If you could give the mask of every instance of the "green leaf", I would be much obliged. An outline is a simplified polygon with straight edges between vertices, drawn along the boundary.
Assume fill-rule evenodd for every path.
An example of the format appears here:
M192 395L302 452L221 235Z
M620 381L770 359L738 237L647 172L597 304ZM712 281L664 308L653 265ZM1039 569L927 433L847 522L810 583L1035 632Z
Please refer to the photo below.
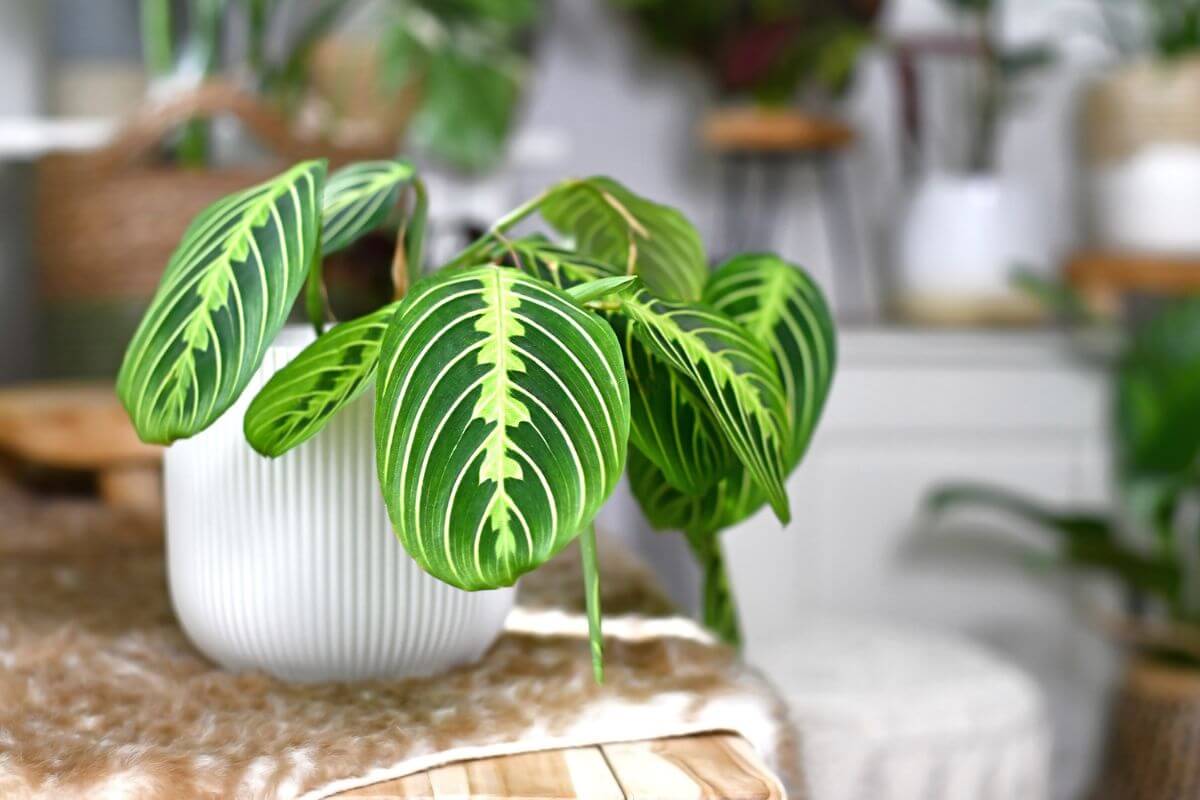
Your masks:
M598 684L603 683L604 676L603 663L602 612L601 606L600 581L595 528L594 524L588 524L580 536L582 567L585 587L585 597L594 680Z
M700 237L693 225L677 210L642 198L609 178L594 177L566 182L550 192L540 203L542 217L558 231L574 238L574 248L580 253L608 263L629 274L637 274L654 294L669 300L694 301L699 299L707 276L707 263Z
M770 255L743 255L733 258L713 273L705 292L705 300L734 319L757 340L766 343L773 356L786 399L788 440L785 456L785 471L791 473L803 458L827 398L836 364L836 334L830 309L813 281L801 269ZM634 481L635 494L654 527L696 533L700 528L711 533L738 523L757 512L768 498L758 483L739 466L730 469L718 487L700 496L679 489L687 489L667 474L641 465L640 481Z
M773 255L746 254L733 257L714 272L705 288L704 301L738 322L756 340L766 344L774 358L787 401L787 420L790 433L786 461L789 472L800 462L814 433L830 389L836 364L836 334L832 314L819 288L803 270Z
M392 523L407 550L424 569L445 582L471 591L508 585L555 554L587 525L616 485L624 466L629 427L629 395L618 343L609 325L554 287L510 268L484 266L440 273L417 284L390 325L383 342L377 386L376 431L378 474Z
M1076 511L1059 512L1010 491L977 484L955 484L939 488L927 498L926 505L931 512L941 515L954 508L972 508L999 511L1025 521L1059 537L1062 544L1062 558L1074 566L1108 572L1133 588L1153 593L1173 603L1178 603L1182 576L1179 565L1168 559L1147 557L1124 544L1110 514Z
M477 253L479 258L509 265L563 289L608 277L623 277L622 273L609 264L580 254L570 249L553 244L544 235L536 234L514 240L496 239L484 243Z
M284 323L302 286L318 245L319 204L325 173L325 162L305 162L267 182L213 203L189 226L128 349L118 377L117 391L142 440L166 444L202 431L234 403L260 365L265 351Z
M423 54L423 99L412 121L411 138L415 145L453 167L465 170L481 170L494 164L502 156L513 121L519 93L519 74L506 61L463 46L449 44Z
M354 164L334 172L326 183L322 204L323 232L322 253L327 256L344 249L364 235L377 229L386 222L397 205L401 191L415 179L415 171L410 163L402 161L381 160Z
M622 300L621 313L634 323L633 334L686 382L687 391L707 408L729 445L755 481L763 488L777 516L785 524L790 517L786 492L783 485L787 441L786 400L771 353L728 317L704 305L664 302L643 291Z
M361 395L374 378L383 335L399 304L394 303L363 317L339 324L305 348L299 355L271 377L251 403L244 418L245 437L254 449L265 456L277 457L312 437L322 429L334 413Z
M601 300L607 297L624 294L632 289L640 280L634 276L617 276L597 279L587 283L578 284L566 289L566 293L572 297L580 304L585 304Z
M706 491L737 466L738 462L716 421L701 399L691 394L688 377L678 373L653 353L634 333L635 326L618 315L612 321L624 349L631 399L631 441L640 452L661 470L662 477L674 487L687 494L699 494Z

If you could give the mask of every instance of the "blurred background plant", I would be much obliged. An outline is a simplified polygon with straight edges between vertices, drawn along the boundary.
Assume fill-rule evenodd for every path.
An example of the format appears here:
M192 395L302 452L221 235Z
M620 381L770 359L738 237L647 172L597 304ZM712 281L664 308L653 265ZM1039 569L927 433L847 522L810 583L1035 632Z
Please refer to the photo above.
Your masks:
M1054 508L1006 489L979 484L948 484L932 492L926 503L935 518L956 509L985 509L1013 516L1057 537L1060 555L1052 563L1074 569L1103 573L1124 587L1127 603L1116 632L1147 654L1200 667L1200 581L1200 419L1195 410L1200 407L1200 297L1176 300L1123 336L1113 355L1111 448L1114 474L1113 503L1108 509ZM1079 320L1083 306L1071 293L1039 293Z
M761 104L780 105L794 100L798 91L809 89L835 95L848 88L859 54L874 38L873 24L882 4L879 0L807 0L803 2L776 0L608 0L629 14L652 42L666 52L688 58L699 65L722 94L735 97L748 96Z
M188 0L182 5L171 0L142 0L142 32L145 63L159 96L184 91L222 73L295 119L328 132L335 127L356 138L389 139L394 153L407 146L460 170L480 171L497 163L510 134L525 78L541 3L537 0L328 0L313 4L286 0ZM183 163L196 166L209 160L206 122L195 121L184 130L175 152ZM238 53L230 53L228 30L235 21L244 33Z
M1160 60L1168 60L1200 52L1200 0L1101 0L1100 7L1107 37L1125 58L1148 54Z
M999 27L1002 10L1002 0L943 0L967 20L979 67L976 79L968 82L961 107L968 113L970 137L967 159L967 170L973 173L989 172L995 169L997 144L1005 113L1020 102L1025 79L1053 62L1053 50L1045 43L1016 46L1003 44Z

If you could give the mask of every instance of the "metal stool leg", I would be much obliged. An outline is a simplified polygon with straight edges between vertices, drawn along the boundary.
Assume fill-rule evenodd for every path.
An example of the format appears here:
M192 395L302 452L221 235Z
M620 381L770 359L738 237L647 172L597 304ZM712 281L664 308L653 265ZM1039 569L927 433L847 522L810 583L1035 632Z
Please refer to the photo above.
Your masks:
M876 282L862 255L855 234L853 212L843 160L833 155L817 156L814 163L821 189L821 207L828 239L833 293L837 301L837 311L854 319L873 321L877 319L879 298Z

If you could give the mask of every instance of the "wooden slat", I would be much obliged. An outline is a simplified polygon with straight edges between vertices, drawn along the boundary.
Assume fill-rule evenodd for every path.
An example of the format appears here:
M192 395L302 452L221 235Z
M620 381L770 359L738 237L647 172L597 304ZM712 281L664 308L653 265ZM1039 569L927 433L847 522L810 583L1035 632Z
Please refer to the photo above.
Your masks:
M410 776L338 795L345 798L380 797L470 800L613 800L624 800L624 796L598 747L580 748L520 754L455 763Z
M648 800L667 797L683 800L780 800L785 796L779 783L743 740L731 734L708 735L601 746L603 751L628 800Z
M461 762L338 795L342 798L422 798L426 800L699 800L782 800L785 796L779 783L746 741L733 734L705 734L691 737L531 753Z

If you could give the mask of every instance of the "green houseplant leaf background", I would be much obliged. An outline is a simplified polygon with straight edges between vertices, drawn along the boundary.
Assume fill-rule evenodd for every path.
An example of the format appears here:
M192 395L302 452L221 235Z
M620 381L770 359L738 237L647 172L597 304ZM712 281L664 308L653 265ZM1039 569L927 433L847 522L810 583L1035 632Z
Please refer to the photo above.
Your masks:
M260 364L266 350L284 322L303 284L318 247L321 198L326 169L323 161L304 162L269 181L216 202L201 213L189 227L169 263L150 306L130 343L118 377L117 390L141 439L162 444L191 436L207 427L236 400Z
M507 586L554 555L586 526L615 486L624 467L628 433L629 395L618 343L609 325L554 287L508 267L484 266L446 272L420 282L405 300L384 337L377 383L376 432L379 479L394 527L408 552L431 574L468 591Z
M322 429L333 414L359 396L370 386L375 374L383 335L399 304L393 303L367 315L338 325L306 347L300 354L272 376L248 407L244 421L244 430L247 441L263 456L277 457L312 437Z

